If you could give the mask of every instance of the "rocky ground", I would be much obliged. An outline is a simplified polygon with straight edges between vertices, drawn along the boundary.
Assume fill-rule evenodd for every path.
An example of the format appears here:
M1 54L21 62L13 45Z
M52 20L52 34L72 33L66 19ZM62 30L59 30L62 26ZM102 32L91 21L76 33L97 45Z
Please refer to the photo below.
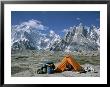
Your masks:
M94 66L95 71L93 72L89 71L91 72L82 73L70 71L66 71L59 73L47 74L49 73L45 74L37 74L36 71L34 72L30 70L25 70L18 73L11 75L14 77L99 77L100 75L100 66L98 65L96 66ZM83 65L81 66L85 66L87 65Z
M82 73L71 71L65 71L60 73L46 74L37 74L38 67L39 69L45 62L46 61L50 60L54 62L54 63L57 68L58 63L60 63L60 62L64 57L65 54L59 53L52 53L48 52L44 52L42 53L22 53L12 54L11 65L11 76L14 77L99 77L100 75L100 57L98 56L89 56L75 55L74 57L78 63L80 63L83 68L92 67L93 70L94 68L94 71L90 70L92 71L87 71L86 73Z

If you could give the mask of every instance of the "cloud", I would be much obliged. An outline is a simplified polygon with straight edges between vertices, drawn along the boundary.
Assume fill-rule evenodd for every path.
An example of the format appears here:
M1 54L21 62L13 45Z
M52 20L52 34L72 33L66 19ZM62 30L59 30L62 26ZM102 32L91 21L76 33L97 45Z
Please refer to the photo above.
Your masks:
M47 27L43 25L40 21L32 19L24 22L23 22L19 25L12 25L12 30L13 28L16 29L23 30L21 29L25 30L32 29L42 30L46 30L47 28Z
M78 16L76 19L77 20L81 20Z
M28 22L24 22L23 24L29 26L32 30L34 28L42 30L45 30L43 25L42 25L40 21L35 20L31 19L33 20L29 20Z
M29 20L28 22L24 22L23 24L29 26L33 28L36 28L40 26L41 24L39 21L35 20L31 19L33 20Z

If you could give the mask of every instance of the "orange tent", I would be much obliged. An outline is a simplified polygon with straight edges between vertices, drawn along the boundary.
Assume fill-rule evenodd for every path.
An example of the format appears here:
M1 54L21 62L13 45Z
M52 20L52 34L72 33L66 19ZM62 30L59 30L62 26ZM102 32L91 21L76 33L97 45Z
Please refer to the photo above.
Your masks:
M56 69L57 72L61 72L65 70L66 69L68 64L70 64L72 67L73 71L82 71L83 69L79 63L75 61L74 57L73 57L70 55L66 55Z

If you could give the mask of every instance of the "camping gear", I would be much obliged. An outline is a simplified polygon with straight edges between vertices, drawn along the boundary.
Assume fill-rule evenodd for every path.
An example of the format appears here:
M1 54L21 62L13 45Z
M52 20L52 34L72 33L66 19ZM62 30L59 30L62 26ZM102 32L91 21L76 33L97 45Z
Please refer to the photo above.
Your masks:
M72 70L72 65L71 64L67 64L66 67L67 72L68 71Z
M55 65L54 66L53 62L48 62L47 64L46 62L47 68L47 73L50 74L54 73Z
M41 70L45 73L47 73L47 68L45 67Z
M83 67L81 67L81 65L77 62L75 61L77 60L73 59L75 58L70 55L66 55L58 66L55 70L57 72L61 72L66 70L68 64L69 65L70 64L73 71L79 71L77 72L84 71Z
M47 67L45 63L44 65L41 65L43 66L39 69L37 71L38 74L43 74L47 73Z
M39 74L44 74L46 73L50 74L54 73L55 66L53 62L49 61L44 64L43 65L41 68L37 70L38 75Z
M45 63L41 68L44 73L47 73L47 67Z
M54 69L50 66L47 66L47 73L50 74L54 73Z
M39 74L43 74L47 73L47 67L45 63L41 68L37 70L38 75Z
M95 72L95 70L92 65L88 64L86 64L84 68L85 71L88 72Z

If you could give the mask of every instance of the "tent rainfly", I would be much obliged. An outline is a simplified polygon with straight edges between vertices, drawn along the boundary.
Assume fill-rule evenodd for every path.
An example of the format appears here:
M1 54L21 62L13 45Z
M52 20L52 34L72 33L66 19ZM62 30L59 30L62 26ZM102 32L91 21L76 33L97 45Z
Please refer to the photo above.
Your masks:
M75 61L77 60L73 59L75 58L70 55L66 55L56 69L56 72L61 72L66 71L64 70L68 67L66 66L70 64L72 67L73 72L74 71L79 71L77 72L84 71L83 67L81 67L81 65L77 62Z

